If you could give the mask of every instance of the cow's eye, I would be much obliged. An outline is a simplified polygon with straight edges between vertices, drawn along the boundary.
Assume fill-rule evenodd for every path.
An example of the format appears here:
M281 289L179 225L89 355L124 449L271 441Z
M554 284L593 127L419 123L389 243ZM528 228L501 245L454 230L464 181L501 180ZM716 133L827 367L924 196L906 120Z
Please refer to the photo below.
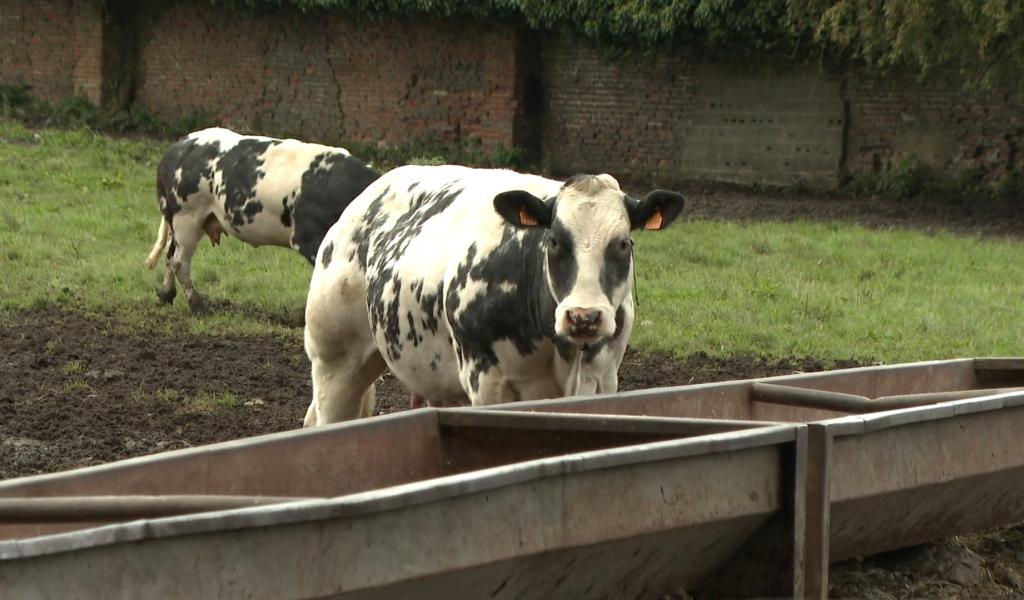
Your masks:
M620 251L625 252L631 248L632 244L632 240L628 238L623 238L619 243L619 247Z
M559 244L557 240L553 237L549 237L548 240L549 249L553 250L557 250L559 248Z

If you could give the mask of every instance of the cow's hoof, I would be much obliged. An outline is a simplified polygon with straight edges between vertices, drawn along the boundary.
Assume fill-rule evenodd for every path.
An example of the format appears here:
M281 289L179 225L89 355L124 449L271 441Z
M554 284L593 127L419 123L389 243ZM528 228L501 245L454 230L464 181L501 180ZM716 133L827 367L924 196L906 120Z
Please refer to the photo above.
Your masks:
M202 297L196 295L188 298L188 305L190 310L193 314L200 315L208 313L208 309L206 304Z
M170 290L158 290L157 293L158 298L161 304L167 305L168 304L172 304L175 298L177 293L175 288L171 288Z

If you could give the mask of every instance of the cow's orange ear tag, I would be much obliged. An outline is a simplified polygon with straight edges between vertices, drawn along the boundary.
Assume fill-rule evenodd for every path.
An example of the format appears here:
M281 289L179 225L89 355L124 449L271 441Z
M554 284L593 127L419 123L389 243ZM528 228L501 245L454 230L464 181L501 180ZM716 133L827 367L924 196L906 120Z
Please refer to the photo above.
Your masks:
M521 207L519 214L520 223L524 226L535 226L539 224L537 220L531 215L526 211L524 207Z
M645 224L644 227L645 230L660 230L662 226L663 222L663 218L662 213L660 208L654 211Z

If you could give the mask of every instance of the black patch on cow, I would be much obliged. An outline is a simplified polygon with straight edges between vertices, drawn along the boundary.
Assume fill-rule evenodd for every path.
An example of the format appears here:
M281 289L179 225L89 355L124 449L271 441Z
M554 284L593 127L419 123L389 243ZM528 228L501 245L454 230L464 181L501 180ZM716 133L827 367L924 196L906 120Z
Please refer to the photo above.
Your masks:
M329 242L324 248L321 259L321 263L323 268L327 268L331 261L334 247L333 246L333 242Z
M173 216L182 209L173 191L170 187L171 183L165 183L158 173L156 182L159 206L162 215L169 223L173 223Z
M575 283L578 272L578 265L575 254L575 245L571 232L556 218L545 238L547 250L548 272L557 300L561 301L570 293Z
M411 193L419 184L419 182L414 182L409 186L407 191Z
M280 143L278 140L242 139L224 153L217 162L217 167L222 173L222 179L226 210L241 210L247 202L255 196L255 187L265 174L262 168L265 152L271 147Z
M221 171L225 212L231 225L236 231L245 224L251 224L257 214L262 211L262 204L255 201L257 183L264 177L265 173L262 169L265 152L271 147L279 144L280 140L256 139L242 139L222 154L217 163L217 169Z
M202 144L187 137L176 142L166 151L157 168L157 189L162 212L169 221L181 208L179 202L185 202L189 196L199 192L201 179L212 181L214 162L219 153L219 141ZM180 180L176 181L176 175L180 170Z
M611 299L615 290L620 286L627 282L630 270L632 251L632 241L628 238L612 239L605 248L600 276L601 288L607 298Z
M434 334L438 332L442 316L443 282L439 283L436 289L428 292L424 292L424 285L422 280L413 283L411 287L416 301L425 317L421 319L421 326L426 330Z
M386 191L372 202L364 214L363 222L352 235L361 267L367 271L367 306L372 330L383 330L387 345L385 350L391 360L399 360L402 350L400 311L401 291L404 283L394 269L394 265L405 252L410 242L419 235L424 224L447 209L458 197L461 191L452 183L435 192L422 194L413 199L412 205L419 208L403 213L390 227L385 227L381 207ZM390 297L384 292L390 284Z
M166 257L168 261L173 257L176 250L176 243L172 235L169 245Z
M379 306L377 324L383 326L385 338L387 342L387 354L393 360L400 360L403 347L400 337L400 321L399 314L400 304L399 299L401 295L402 282L399 276L395 275L391 279L393 300L385 305L383 301L379 299L373 303Z
M407 322L409 330L406 336L407 340L412 342L413 346L416 347L423 341L424 337L417 332L415 318L411 311L407 313Z
M500 244L476 265L476 246L472 246L449 284L444 310L458 342L457 350L461 363L474 362L469 382L474 393L479 392L480 376L499 363L493 344L507 340L523 355L533 354L541 340L554 338L554 314L556 303L552 298L544 276L544 257L543 246L548 232L539 228L516 230L510 225L505 227ZM460 295L470 280L484 282L487 288L462 308L463 299ZM502 284L515 284L511 291L502 290Z
M246 203L241 211L236 211L232 213L231 224L237 230L244 224L251 224L254 220L256 214L263 211L263 206L261 202L257 200L251 200Z
M282 199L282 211L280 219L283 226L286 227L292 227L292 209L288 203L289 198L287 196Z
M361 270L366 271L368 264L368 253L372 234L375 226L381 226L380 213L384 198L388 195L390 188L386 189L370 203L364 212L362 222L355 230L352 235L352 241L355 248L348 256L348 260L357 259Z
M339 152L331 151L317 155L302 175L301 193L294 200L291 217L295 225L292 243L311 264L327 231L338 219L346 207L373 182L381 175L353 156Z
M575 344L566 338L560 337L554 337L552 340L560 357L567 362L571 361L573 354L577 347Z

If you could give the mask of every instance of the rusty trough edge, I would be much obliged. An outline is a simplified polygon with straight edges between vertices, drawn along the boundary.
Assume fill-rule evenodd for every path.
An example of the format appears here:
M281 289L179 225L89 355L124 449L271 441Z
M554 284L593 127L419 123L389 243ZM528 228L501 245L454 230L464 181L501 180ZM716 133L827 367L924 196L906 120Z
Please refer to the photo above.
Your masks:
M817 422L828 426L834 436L853 435L878 431L896 426L952 417L957 415L991 411L1024 405L1024 391L1002 393L929 405L834 418Z
M663 430L669 433L678 431L680 425L688 425L735 430L755 429L775 425L787 425L783 422L698 418L684 418L638 415L610 415L598 413L550 413L510 410L497 412L480 410L476 408L448 408L439 410L438 417L440 426L465 426L472 427L483 426L497 428L516 428L527 426L535 430L561 430L571 424L573 431L604 431L612 428L616 431L639 431L650 432ZM623 429L622 424L628 425Z
M404 484L327 499L295 501L282 504L244 508L128 522L33 538L0 541L0 561L27 558L118 543L158 538L358 516L441 500L461 495L480 492L537 479L652 462L692 457L714 452L731 451L776 445L796 441L797 431L803 425L781 424L733 432L719 433L545 458Z
M974 359L974 369L982 371L1005 370L1024 370L1024 358L1016 357L980 357Z
M185 494L181 495L114 495L23 497L0 498L0 523L33 523L84 522L149 518L277 504L314 499L315 498L241 495L217 495Z
M1024 391L1021 387L960 390L941 392L932 392L883 396L873 399L860 395L754 381L751 385L751 399L756 401L853 413L873 413L931 405L938 403Z
M53 480L60 480L98 473L115 472L122 469L147 464L156 464L185 456L210 454L231 451L239 447L253 448L294 437L307 437L311 438L336 435L336 429L351 427L354 422L342 422L318 427L291 430L238 439L123 459L118 461L55 472L4 480L0 480L0 498L8 489L18 487L28 480L36 482L45 482ZM360 420L358 427L375 428L388 428L395 420L436 419L436 414L439 409L425 408L416 410L377 416L371 419Z
M1024 359L994 358L969 358L962 358L931 360L902 363L856 367L824 371L806 372L746 379L741 379L651 388L606 394L597 394L514 402L475 407L470 410L477 411L514 411L523 412L542 411L551 406L562 408L568 403L579 401L593 407L602 402L614 405L624 400L660 398L684 390L691 392L697 390L723 388L733 386L748 386L754 383L785 384L835 375L851 374L863 372L883 372L902 369L961 364L989 364L985 361L998 361L1024 365Z

